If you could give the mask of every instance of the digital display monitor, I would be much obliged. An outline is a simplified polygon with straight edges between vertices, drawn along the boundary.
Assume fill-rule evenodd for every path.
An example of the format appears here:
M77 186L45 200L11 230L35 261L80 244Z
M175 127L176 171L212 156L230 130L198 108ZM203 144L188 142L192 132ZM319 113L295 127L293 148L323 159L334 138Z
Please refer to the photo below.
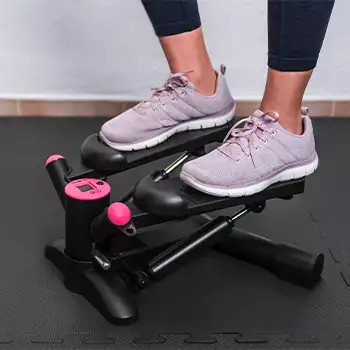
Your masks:
M88 184L84 184L86 185L77 186L78 189L82 192L87 192L94 189L93 187Z

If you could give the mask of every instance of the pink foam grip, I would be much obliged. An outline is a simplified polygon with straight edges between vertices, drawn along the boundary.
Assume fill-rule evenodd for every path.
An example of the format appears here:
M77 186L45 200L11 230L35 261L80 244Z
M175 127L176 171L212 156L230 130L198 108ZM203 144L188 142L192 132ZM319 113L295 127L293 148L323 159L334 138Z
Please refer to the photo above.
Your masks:
M45 167L52 162L57 160L59 159L63 159L64 157L60 155L53 155L51 156L47 159L47 160L45 164Z
M108 217L112 224L113 224L117 226L124 226L130 222L131 218L131 213L129 207L124 204L119 202L115 202L108 208L107 213Z

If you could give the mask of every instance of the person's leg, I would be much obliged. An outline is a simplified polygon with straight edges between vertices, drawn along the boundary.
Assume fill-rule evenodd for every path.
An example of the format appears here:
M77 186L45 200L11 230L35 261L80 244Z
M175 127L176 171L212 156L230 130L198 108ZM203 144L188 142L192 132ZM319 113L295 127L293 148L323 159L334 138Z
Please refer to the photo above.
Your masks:
M318 157L316 152L312 124L307 110L301 107L303 96L313 70L317 62L334 4L334 0L269 0L269 48L268 75L264 95L260 108L253 115L239 123L242 127L234 126L224 143L219 148L208 154L184 165L180 177L189 185L212 195L232 197L250 195L263 190L274 183L304 177L315 171L318 165Z
M213 127L227 123L234 117L235 105L224 76L224 68L216 72L212 67L204 41L198 7L197 0L142 0L143 4L159 39L169 65L171 74L164 86L156 90L148 100L142 102L133 108L110 120L101 127L100 137L107 145L118 150L127 151L137 150L157 145L176 133L182 131Z
M268 35L269 41L268 64L268 72L265 90L260 109L265 112L274 111L279 112L281 124L293 133L301 134L302 130L301 116L300 112L304 93L316 65L326 32L335 0L268 0Z
M212 96L215 92L216 82L216 73L212 65L205 45L202 28L198 28L193 31L166 37L161 37L160 42L168 62L170 69L172 73L185 72L187 77L194 85L196 91L204 95Z
M197 0L141 0L153 26L155 33L159 39L170 69L171 73L185 72L187 77L195 86L196 91L205 95L212 95L215 90L216 74L211 62L207 51L201 26L201 20L198 7Z

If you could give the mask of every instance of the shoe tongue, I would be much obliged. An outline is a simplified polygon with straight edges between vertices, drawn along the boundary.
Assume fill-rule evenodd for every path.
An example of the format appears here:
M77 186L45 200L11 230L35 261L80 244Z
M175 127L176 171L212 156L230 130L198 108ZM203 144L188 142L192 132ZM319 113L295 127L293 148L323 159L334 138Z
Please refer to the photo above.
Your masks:
M222 148L223 153L233 158L234 159L238 159L241 155L242 149L246 153L248 153L249 149L249 142L247 138L245 137L238 137L240 136L236 137L236 142L229 142L223 145ZM264 112L258 109L250 116L254 119L259 119L257 122L263 125L266 121L262 118L265 114Z
M258 125L267 124L270 117L268 116L262 111L258 109L250 116L254 119L255 119L255 123L256 121Z
M178 73L179 74L173 74L170 79L171 83L175 84L174 85L174 87L179 87L176 85L182 86L187 88L185 89L195 90L195 87L193 83L189 81L187 77L181 73L182 74Z
M270 122L273 121L274 121L274 117L269 114L257 109L252 115L251 117L253 118L257 118L256 122L260 125L265 124L269 124L274 126L272 127L280 127L280 123L278 121L273 123Z
M262 111L258 109L252 114L252 118L253 117L261 118L265 113Z

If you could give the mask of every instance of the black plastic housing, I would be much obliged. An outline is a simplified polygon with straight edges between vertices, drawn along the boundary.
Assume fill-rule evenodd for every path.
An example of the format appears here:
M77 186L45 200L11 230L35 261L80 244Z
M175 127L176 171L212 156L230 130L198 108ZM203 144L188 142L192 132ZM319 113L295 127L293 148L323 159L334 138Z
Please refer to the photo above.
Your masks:
M234 227L230 235L215 245L214 249L220 252L246 261L266 269L275 275L279 278L298 285L308 288L312 288L320 280L324 264L324 255L309 252L303 249L286 243L274 242L268 239L246 231Z
M59 159L52 161L48 164L46 165L46 169L48 173L56 191L62 205L63 207L65 204L65 195L64 190L69 181L67 178L68 175L71 170L65 158L59 158Z
M110 200L110 196L109 194L97 200L79 200L66 196L65 205L65 253L71 258L78 261L91 261L92 257L93 241L93 237L91 233L91 224L95 217L99 215L105 208L109 206Z
M128 152L119 152L106 145L100 138L98 134L92 134L85 140L81 147L81 159L83 164L87 167L96 170L102 175L108 176L137 166L181 152L198 149L208 144L215 142L221 142L227 133L233 127L233 121L225 125L217 127L199 130L190 131L175 135L169 139L155 147L138 151Z
M254 234L240 230L235 227L236 221L249 212L259 213L264 209L266 201L277 198L290 199L304 191L305 178L276 184L253 196L239 198L213 197L197 191L183 184L179 178L169 178L166 169L155 172L139 181L134 190L129 191L126 199L133 197L134 204L132 221L139 231L144 227L179 220L198 218L202 221L197 230L190 232L182 239L150 248L142 239L142 235L134 236L121 235L109 222L106 210L110 202L109 194L99 200L81 201L65 196L64 189L68 182L74 179L93 177L100 178L124 171L157 159L189 150L190 155L201 154L207 144L222 140L232 126L231 123L220 127L210 129L185 132L177 135L155 147L135 152L118 152L105 145L96 133L87 138L81 148L82 161L87 168L83 168L82 172L74 174L64 158L57 159L45 166L65 210L66 227L65 239L57 241L46 247L45 254L63 274L65 287L73 292L83 295L112 325L129 324L138 320L138 308L133 293L147 287L151 281L159 281L183 265L188 259L196 256L205 247L239 258L267 269L279 277L296 284L312 287L320 280L323 269L324 259L323 254L314 254L288 244L275 242ZM232 216L220 216L214 219L201 214L241 205L245 207Z
M254 195L236 198L211 196L193 189L183 183L180 178L176 177L162 180L157 182L153 181L153 174L150 174L139 181L135 187L134 192L134 204L140 210L159 217L176 218L191 216L235 206L244 205L252 205L276 198L289 199L293 196L304 192L305 178L275 184L263 191Z

